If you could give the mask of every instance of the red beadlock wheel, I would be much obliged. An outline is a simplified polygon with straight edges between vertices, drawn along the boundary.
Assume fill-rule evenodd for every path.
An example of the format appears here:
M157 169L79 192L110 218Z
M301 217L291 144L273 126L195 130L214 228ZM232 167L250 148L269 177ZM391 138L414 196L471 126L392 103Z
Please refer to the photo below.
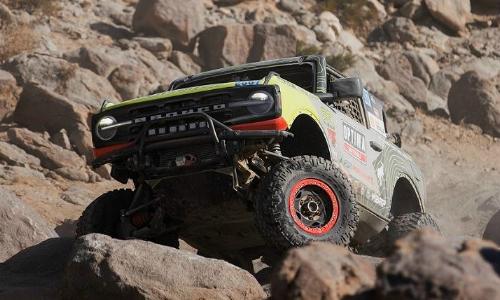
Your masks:
M288 160L284 160L274 165L268 174L263 178L254 199L256 224L262 237L268 244L280 250L284 250L305 245L313 241L320 241L329 242L339 245L348 246L356 230L359 217L355 195L349 178L336 163L320 157L310 156L298 156Z
M292 187L288 200L289 212L296 225L302 230L313 235L322 235L330 231L335 225L338 219L339 207L339 203L335 192L324 182L320 180L311 178L307 178L299 181Z

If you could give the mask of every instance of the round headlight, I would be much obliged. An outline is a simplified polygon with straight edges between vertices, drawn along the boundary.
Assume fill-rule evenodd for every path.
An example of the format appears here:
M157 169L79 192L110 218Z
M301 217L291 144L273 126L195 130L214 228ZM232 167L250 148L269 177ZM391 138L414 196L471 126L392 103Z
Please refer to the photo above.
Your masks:
M274 101L273 97L268 93L264 91L256 91L249 96L249 100L255 102L248 106L248 109L251 113L256 114L263 114L269 112L269 110L273 107Z
M117 123L116 119L110 116L107 116L102 118L97 122L95 131L97 136L103 141L107 141L111 139L115 136L117 131L117 127L113 126Z

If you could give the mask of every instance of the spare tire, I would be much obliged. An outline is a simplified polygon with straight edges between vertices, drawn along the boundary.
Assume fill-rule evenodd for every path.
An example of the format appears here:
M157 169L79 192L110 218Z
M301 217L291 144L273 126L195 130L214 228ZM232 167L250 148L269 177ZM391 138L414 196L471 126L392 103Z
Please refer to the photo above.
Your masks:
M263 180L255 198L255 214L257 227L266 241L273 246L281 250L304 245L312 241L325 241L340 245L347 246L355 232L359 218L357 205L350 181L346 174L334 163L326 159L313 156L299 156L275 165Z

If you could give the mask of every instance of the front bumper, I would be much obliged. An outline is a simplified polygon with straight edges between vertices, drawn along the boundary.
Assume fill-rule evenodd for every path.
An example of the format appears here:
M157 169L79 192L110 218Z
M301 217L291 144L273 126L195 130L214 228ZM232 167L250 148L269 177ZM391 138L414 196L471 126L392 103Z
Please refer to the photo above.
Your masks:
M110 146L110 153L102 154L104 149L95 149L101 153L92 163L94 168L109 163L115 163L116 167L126 172L140 174L149 179L194 172L225 167L232 165L234 156L239 154L250 141L262 140L267 141L280 141L284 138L294 136L289 132L285 131L283 127L275 130L241 130L233 129L220 122L203 112L195 112L176 117L153 121L146 124L134 141L126 144ZM208 126L205 134L171 139L157 139L152 141L148 140L147 135L150 128L161 125L162 123L190 119L204 120ZM279 122L268 122L272 124L279 124ZM249 126L253 129L262 127L253 127Z

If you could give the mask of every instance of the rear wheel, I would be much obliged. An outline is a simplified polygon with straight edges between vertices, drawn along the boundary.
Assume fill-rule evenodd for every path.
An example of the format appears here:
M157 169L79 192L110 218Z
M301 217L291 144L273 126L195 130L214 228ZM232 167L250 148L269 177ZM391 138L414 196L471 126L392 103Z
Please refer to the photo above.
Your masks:
M399 215L393 218L389 223L387 228L372 238L365 244L360 246L359 249L360 254L383 257L389 255L394 243L399 239L403 238L413 231L428 228L440 233L439 227L431 215L426 213L416 212Z
M433 218L430 214L418 212L414 212L400 215L395 217L389 224L387 233L389 241L391 244L397 240L404 237L413 231L428 228L440 233L439 227Z
M292 247L301 246L311 241L327 241L335 244L347 246L356 229L359 217L355 199L349 179L333 162L313 156L298 156L291 160L278 163L264 179L255 200L257 226L267 242L282 250Z

